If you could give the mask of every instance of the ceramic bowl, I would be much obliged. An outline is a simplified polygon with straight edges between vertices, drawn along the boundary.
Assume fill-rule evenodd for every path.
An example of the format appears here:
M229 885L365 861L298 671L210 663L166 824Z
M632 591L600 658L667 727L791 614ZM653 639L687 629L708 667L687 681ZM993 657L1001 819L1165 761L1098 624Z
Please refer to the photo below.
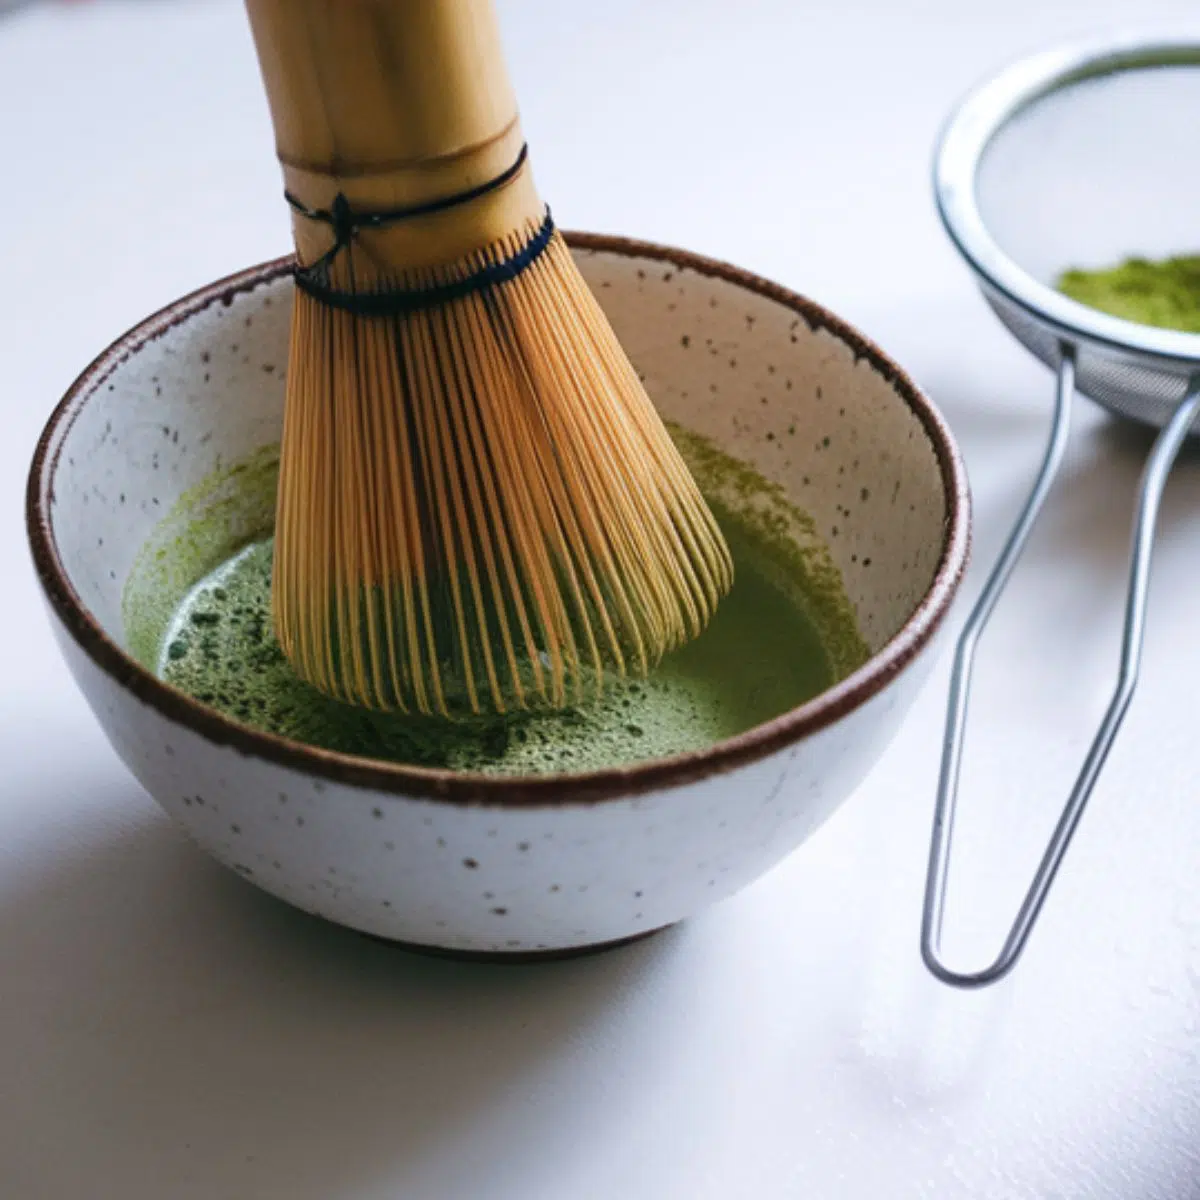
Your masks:
M36 452L28 489L28 524L34 559L65 660L116 750L147 791L211 855L277 898L354 929L418 947L475 955L554 955L614 944L666 927L740 890L804 842L854 790L892 737L924 678L968 557L969 500L964 470L950 433L935 409L904 373L868 340L813 303L745 272L677 250L593 235L571 236L578 261L662 411L756 468L810 514L841 572L872 655L860 670L801 707L700 752L626 769L554 777L488 778L360 760L254 732L161 683L127 653L121 591L139 550L178 497L215 471L279 440L291 289L288 261L267 263L184 298L127 333L84 372L52 415Z

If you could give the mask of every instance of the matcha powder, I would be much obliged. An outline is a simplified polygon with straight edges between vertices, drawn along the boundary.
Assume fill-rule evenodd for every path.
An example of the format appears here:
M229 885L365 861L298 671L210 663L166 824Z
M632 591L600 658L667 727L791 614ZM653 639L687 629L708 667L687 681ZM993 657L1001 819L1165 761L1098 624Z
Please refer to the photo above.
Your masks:
M1133 257L1114 267L1097 270L1070 269L1060 276L1057 286L1062 293L1083 304L1113 316L1144 325L1200 334L1200 255L1186 255L1154 261Z

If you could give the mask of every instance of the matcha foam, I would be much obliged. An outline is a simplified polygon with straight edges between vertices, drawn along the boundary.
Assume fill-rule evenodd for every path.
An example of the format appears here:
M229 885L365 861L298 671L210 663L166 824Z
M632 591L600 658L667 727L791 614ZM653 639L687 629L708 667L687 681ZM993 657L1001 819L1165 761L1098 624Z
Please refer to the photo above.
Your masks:
M804 515L785 503L778 488L689 434L676 433L733 551L736 583L701 636L672 654L646 679L615 680L598 701L560 712L519 713L456 721L369 711L331 700L294 676L274 636L270 613L271 557L269 486L263 479L277 469L277 458L263 452L183 498L142 554L126 588L124 609L130 645L167 683L248 726L305 743L365 758L488 774L545 774L617 767L701 749L780 715L816 695L867 659L838 573ZM249 509L230 521L240 495L261 515L256 537L247 537ZM222 528L239 536L218 556Z

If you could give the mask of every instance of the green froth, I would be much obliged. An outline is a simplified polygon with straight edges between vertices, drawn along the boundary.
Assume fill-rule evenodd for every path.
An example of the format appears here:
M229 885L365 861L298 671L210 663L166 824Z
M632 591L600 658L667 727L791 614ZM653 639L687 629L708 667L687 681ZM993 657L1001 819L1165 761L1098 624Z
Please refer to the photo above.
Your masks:
M806 516L789 503L781 490L692 434L671 430L707 496L735 555L736 583L702 636L673 654L646 680L616 681L598 702L559 713L518 714L456 722L369 712L328 699L294 677L274 638L270 617L271 530L278 455L268 450L214 478L182 498L145 548L125 590L125 620L131 651L169 683L243 723L300 741L362 757L491 774L528 774L599 769L687 752L733 736L803 703L860 665L869 656L835 566Z
M854 608L845 591L843 579L811 517L789 500L783 487L769 481L749 465L724 453L708 440L670 423L670 433L727 535L734 527L747 555L813 626L828 658L834 681L844 678L865 662L871 653L860 633Z
M266 535L272 529L279 464L279 445L266 445L236 465L215 472L180 497L137 555L123 592L122 609L128 651L140 664L152 668L158 658L165 630L182 599L197 581L216 569L239 548Z
M458 722L380 714L332 701L296 679L270 630L271 541L253 543L191 591L170 625L157 669L169 683L244 722L297 740L356 755L458 770L525 774L595 769L681 753L719 741L769 719L815 695L831 683L832 669L815 629L767 579L736 523L726 523L739 573L738 583L702 636L669 657L649 679L612 683L598 702L560 713L523 714Z
M1064 294L1087 306L1117 317L1144 325L1200 334L1200 255L1174 256L1157 262L1132 256L1115 267L1098 270L1071 269L1061 274L1056 285Z

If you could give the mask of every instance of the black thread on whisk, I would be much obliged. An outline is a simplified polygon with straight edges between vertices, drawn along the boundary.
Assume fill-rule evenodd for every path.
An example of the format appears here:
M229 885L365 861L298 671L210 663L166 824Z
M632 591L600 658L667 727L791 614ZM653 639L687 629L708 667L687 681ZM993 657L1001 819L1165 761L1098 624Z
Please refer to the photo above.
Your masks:
M514 163L499 175L471 189L417 205L379 211L369 211L352 214L356 228L382 228L406 219L438 212L469 202L505 185L520 171L528 156L528 146L523 145ZM342 206L342 216L351 211L345 197L339 194L330 210L314 209L307 206L289 192L285 191L285 198L291 207L307 218L338 227L338 201Z
M357 315L385 317L432 308L514 279L530 266L547 249L555 228L548 207L542 224L525 245L512 255L489 263L459 279L429 288L405 289L386 288L368 292L346 292L329 284L329 270L336 256L351 245L358 231L384 228L409 219L446 210L471 201L505 185L520 171L527 158L527 146L523 146L515 162L497 177L466 191L415 206L386 210L356 211L340 192L329 209L311 209L285 190L285 199L294 210L307 219L327 224L334 231L334 244L321 258L306 266L297 265L293 272L297 287L328 306Z
M294 268L296 286L329 307L366 317L386 317L433 308L514 279L529 267L547 248L556 229L548 209L543 222L527 243L513 255L487 264L462 278L429 288L409 289L385 288L374 291L348 292L334 288L328 282L328 270L331 260L347 243L338 244L321 259L309 266Z

